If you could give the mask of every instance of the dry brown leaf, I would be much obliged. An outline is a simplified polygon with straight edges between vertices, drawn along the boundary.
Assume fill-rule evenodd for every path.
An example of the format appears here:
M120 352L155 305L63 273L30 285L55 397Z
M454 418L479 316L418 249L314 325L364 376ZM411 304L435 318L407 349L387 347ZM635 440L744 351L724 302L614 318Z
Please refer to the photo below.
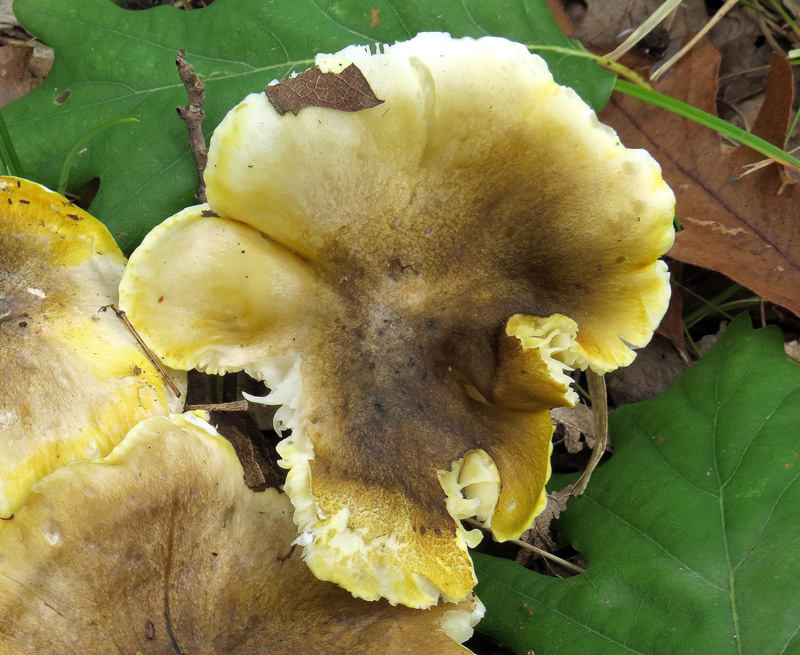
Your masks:
M587 405L579 404L574 407L562 407L551 410L551 415L557 427L563 427L564 443L567 451L574 454L580 452L587 445L592 449L594 445L594 420L592 411ZM580 440L581 435L584 435L585 443Z
M31 90L41 80L36 80L29 69L29 65L33 52L33 48L25 45L7 45L0 48L0 107L4 106Z
M312 68L274 85L268 86L264 92L268 99L279 115L283 115L289 110L295 115L303 108L313 106L333 109L341 111L352 112L374 107L385 102L376 97L365 77L355 64L350 64L339 74L331 72L324 73L318 68Z
M745 165L763 159L759 153L743 146L731 151L716 133L694 122L660 108L644 105L636 99L616 94L600 116L603 121L613 126L627 147L646 147L662 165L666 181L671 185L677 196L677 214L684 228L677 236L675 245L669 254L674 259L720 272L752 290L766 299L781 305L800 315L800 195L796 184L788 187L778 196L782 183L778 165L767 166L740 179ZM700 42L658 86L657 90L714 114L720 56L708 42ZM792 70L785 57L775 56L766 85L766 98L752 132L775 144L782 146L790 119L793 90Z

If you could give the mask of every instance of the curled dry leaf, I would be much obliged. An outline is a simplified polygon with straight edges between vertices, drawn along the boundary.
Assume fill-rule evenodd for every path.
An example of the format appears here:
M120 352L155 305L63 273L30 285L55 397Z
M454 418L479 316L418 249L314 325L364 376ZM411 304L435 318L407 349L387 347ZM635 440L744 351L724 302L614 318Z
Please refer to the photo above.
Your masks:
M785 343L784 348L787 355L797 362L800 362L800 340L794 340L789 342Z
M760 154L743 146L731 150L716 133L694 122L654 106L644 106L636 99L616 94L600 117L613 126L627 145L647 148L662 165L665 178L675 191L677 198L677 215L684 229L677 234L675 244L668 254L674 259L720 272L764 297L800 315L800 226L800 185L789 185L778 195L783 185L778 165L769 166L742 177L745 165L764 159ZM707 42L701 42L657 86L657 90L714 114L720 54ZM792 69L785 57L776 54L767 80L766 97L752 132L779 146L783 145L791 114L793 87Z
M573 407L566 407L554 408L551 412L557 430L562 427L565 447L571 453L578 453L587 445L592 449L594 442L594 421L592 411L589 407L583 404L578 404ZM585 439L585 443L580 440L582 434Z
M28 92L41 80L34 77L31 72L29 67L34 48L27 45L10 45L0 46L0 69L2 69L2 84L0 84L0 108Z
M332 109L340 111L351 112L372 108L383 103L375 94L360 69L354 64L350 64L339 73L322 71L315 67L302 72L281 82L267 87L264 92L277 113L281 116L290 110L295 116L303 108L312 106Z

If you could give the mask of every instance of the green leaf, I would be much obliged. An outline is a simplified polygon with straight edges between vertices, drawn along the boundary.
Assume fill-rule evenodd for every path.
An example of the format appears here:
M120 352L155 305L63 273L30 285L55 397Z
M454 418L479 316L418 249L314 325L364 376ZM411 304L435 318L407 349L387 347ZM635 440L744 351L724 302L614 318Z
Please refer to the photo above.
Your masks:
M115 127L95 136L75 162L70 179L77 185L97 176L102 184L90 211L106 223L125 251L132 249L150 228L192 202L197 188L197 174L184 126L174 109L188 100L176 72L175 57L181 46L206 86L206 138L227 112L248 93L261 90L272 80L311 66L316 52L333 52L353 43L396 42L422 31L448 31L455 36L498 35L526 43L552 44L576 50L581 46L561 33L543 0L376 0L369 4L354 0L320 3L315 0L219 0L205 9L186 12L165 6L139 12L125 11L107 0L16 0L13 9L24 26L55 49L55 65L41 86L3 110L13 142L29 177L54 188L67 153L81 138L100 125L126 117L136 117L140 123ZM593 61L557 53L543 53L559 82L572 85L594 108L601 108L609 97L615 76L598 69Z
M784 354L781 333L775 326L754 331L745 316L731 323L713 350L696 365L679 376L671 388L658 398L617 410L611 415L610 432L614 447L614 457L595 472L585 495L572 500L558 525L590 562L586 573L564 580L538 575L506 560L477 555L478 594L489 610L479 628L524 654L534 650L537 655L621 654L788 655L800 652L800 368ZM570 480L562 475L555 486Z

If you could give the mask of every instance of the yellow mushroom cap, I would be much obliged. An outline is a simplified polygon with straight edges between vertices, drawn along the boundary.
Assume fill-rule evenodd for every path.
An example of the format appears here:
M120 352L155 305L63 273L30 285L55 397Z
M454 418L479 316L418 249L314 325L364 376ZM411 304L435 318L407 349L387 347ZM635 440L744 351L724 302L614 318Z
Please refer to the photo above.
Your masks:
M473 596L457 606L443 604L427 612L358 600L337 586L317 580L301 560L300 550L291 545L296 536L289 499L273 488L256 494L244 485L242 469L231 446L197 413L150 418L138 424L105 459L71 462L35 484L28 499L0 536L0 654L103 655L113 652L151 655L221 653L228 655L292 655L303 653L462 655L470 652L451 638L467 639L483 608Z
M477 514L500 540L518 536L544 506L544 485L549 475L550 408L576 402L565 371L578 367L603 372L628 363L649 339L669 303L667 267L658 259L672 244L674 198L653 159L643 151L626 149L572 90L555 84L543 61L521 45L491 36L473 41L430 32L378 51L356 46L316 59L321 71L337 73L355 63L382 104L352 113L313 106L280 116L264 94L252 94L231 111L213 134L206 173L208 206L188 208L152 231L132 258L121 287L121 301L139 330L169 366L218 372L241 369L266 382L272 391L264 402L279 405L275 427L292 431L279 447L306 561L317 576L337 582L357 596L420 607L466 596L476 581L467 549L477 538L462 528L458 519Z
M181 409L183 401L170 390L121 320L112 312L101 309L117 301L117 289L126 262L113 239L101 223L63 197L33 182L4 176L0 180L0 518L12 515L24 500L32 484L72 460L106 455L140 419ZM178 373L175 380L185 388L185 374Z

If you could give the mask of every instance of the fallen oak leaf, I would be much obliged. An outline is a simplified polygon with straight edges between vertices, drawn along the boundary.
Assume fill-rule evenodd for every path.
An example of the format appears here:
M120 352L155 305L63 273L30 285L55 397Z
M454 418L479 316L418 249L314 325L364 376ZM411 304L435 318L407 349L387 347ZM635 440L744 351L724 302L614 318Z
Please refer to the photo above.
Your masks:
M669 255L677 260L717 271L751 289L759 295L800 315L800 298L796 291L800 284L800 235L796 229L800 219L800 193L794 185L778 195L782 182L778 169L772 165L740 179L744 165L761 159L761 155L745 147L729 150L717 134L676 114L651 106L644 106L633 98L616 95L600 116L603 121L612 125L627 147L646 147L662 165L665 179L675 191L677 198L677 214L683 226ZM700 42L672 73L656 86L658 91L714 114L720 55L708 42ZM782 144L789 124L792 100L792 70L783 56L775 56L767 81L765 100L752 132L774 144Z
M289 110L296 116L301 109L311 106L334 109L339 111L352 112L375 107L385 102L376 96L360 69L354 64L350 64L339 73L329 72L324 73L317 67L311 68L295 76L273 85L267 86L264 92L269 101L279 115L283 115Z
M587 444L591 449L594 444L594 423L591 409L587 405L579 404L572 407L555 408L550 412L557 429L562 428L564 444L568 452L574 454L580 452ZM585 442L579 441L582 434L585 438Z

